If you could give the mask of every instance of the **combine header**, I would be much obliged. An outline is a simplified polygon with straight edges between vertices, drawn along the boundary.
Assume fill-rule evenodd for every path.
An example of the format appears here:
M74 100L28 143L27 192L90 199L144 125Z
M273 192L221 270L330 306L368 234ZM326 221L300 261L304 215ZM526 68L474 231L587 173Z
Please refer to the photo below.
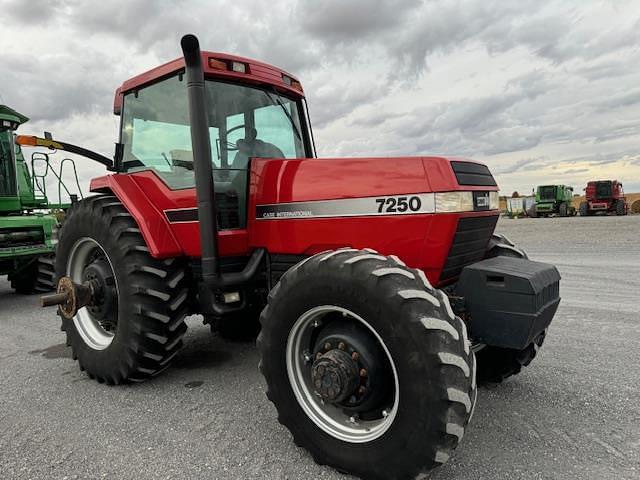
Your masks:
M530 261L524 252L494 232L499 214L497 185L487 166L460 158L428 157L316 159L303 87L293 75L261 62L226 54L200 51L197 39L189 34L182 39L183 57L126 81L116 92L114 112L121 117L120 141L112 167L115 173L91 181L92 196L73 206L62 228L56 260L58 294L42 298L43 305L58 305L67 340L81 368L98 381L113 384L144 381L168 368L182 346L186 315L200 313L216 332L228 324L249 328L259 315L262 329L257 341L268 395L297 444L309 450L316 461L368 479L413 478L446 462L464 435L475 405L478 381L500 381L532 362L559 304L559 274L552 265Z

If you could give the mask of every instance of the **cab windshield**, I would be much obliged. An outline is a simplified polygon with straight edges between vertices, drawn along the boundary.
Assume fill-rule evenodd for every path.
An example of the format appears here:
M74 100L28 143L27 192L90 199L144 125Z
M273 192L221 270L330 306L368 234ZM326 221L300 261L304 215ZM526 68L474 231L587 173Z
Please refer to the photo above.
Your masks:
M307 150L309 143L305 138L302 102L284 96L271 88L261 88L207 79L206 86L210 140L218 211L225 211L226 206L237 214L237 220L220 219L223 225L231 228L244 226L249 160L256 157L267 158L300 158L311 156ZM123 150L119 170L128 172L152 170L172 189L194 188L195 183L189 121L186 79L179 75L156 83L125 95L124 99L121 138Z
M554 186L541 186L539 189L539 195L541 200L554 200L556 197L556 187Z

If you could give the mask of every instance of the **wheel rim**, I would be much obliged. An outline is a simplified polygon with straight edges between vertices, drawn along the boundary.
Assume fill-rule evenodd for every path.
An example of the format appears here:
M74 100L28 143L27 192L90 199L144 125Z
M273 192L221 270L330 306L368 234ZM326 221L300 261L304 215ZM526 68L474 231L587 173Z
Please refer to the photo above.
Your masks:
M297 319L288 335L286 350L286 363L289 380L296 399L308 417L324 432L340 440L351 443L366 443L382 436L393 423L398 411L399 399L399 387L397 371L392 358L382 339L370 324L361 317L350 311L341 307L330 305L325 305L310 309ZM316 330L324 317L329 314L338 314L364 327L381 348L388 362L393 380L393 397L375 418L360 419L336 405L324 401L314 389L309 373L309 349Z
M71 250L67 264L66 274L76 283L82 284L85 280L85 270L96 258L105 259L113 275L113 266L109 257L100 244L93 239L88 237L83 237L74 244ZM115 336L115 332L106 329L102 320L96 317L87 307L80 308L77 314L72 318L77 331L85 343L94 350L104 350L111 344ZM117 281L114 286L116 295L116 299L119 297L118 292Z

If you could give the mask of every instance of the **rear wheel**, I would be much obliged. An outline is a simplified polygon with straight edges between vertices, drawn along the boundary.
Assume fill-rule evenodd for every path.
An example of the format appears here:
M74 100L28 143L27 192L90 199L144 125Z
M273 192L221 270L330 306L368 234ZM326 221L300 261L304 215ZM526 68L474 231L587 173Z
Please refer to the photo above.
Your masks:
M626 204L624 200L618 200L616 206L616 215L621 216L626 215L627 211L626 210Z
M18 293L22 294L45 293L54 290L54 259L53 255L42 255L33 261L18 273L10 277L12 287Z
M491 346L487 346L476 352L477 370L477 379L479 383L498 383L507 378L520 372L523 366L528 366L536 355L544 340L546 329L530 344L523 350L510 349ZM523 250L518 248L504 236L494 234L487 251L486 258L490 258L498 256L506 256L527 259L527 255Z
M566 217L568 214L568 206L566 202L564 202L560 204L559 209L559 215L562 217Z
M580 216L589 216L590 213L589 208L588 202L582 202L579 207L579 212Z
M462 437L472 412L476 396L474 355L467 340L466 327L460 318L453 315L445 294L431 287L422 271L410 269L393 257L385 257L368 250L341 249L316 255L289 270L270 293L268 303L261 315L262 330L257 342L261 357L260 368L267 381L267 395L277 408L279 421L290 430L296 443L310 451L316 461L367 479L412 478L445 462Z
M97 286L93 304L81 309L72 320L63 319L62 328L67 334L67 344L71 346L73 358L78 360L81 369L100 382L115 384L130 381L142 381L166 369L181 347L186 327L185 323L187 292L185 285L185 267L180 259L157 260L151 257L135 221L115 197L97 196L83 200L73 207L62 227L56 257L56 273L58 277L68 276L78 284L92 279Z

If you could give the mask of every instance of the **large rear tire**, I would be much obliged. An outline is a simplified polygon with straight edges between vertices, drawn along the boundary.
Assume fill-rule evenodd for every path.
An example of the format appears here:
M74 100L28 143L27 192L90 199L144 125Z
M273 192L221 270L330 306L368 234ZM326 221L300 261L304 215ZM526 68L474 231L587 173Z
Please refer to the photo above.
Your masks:
M616 215L619 216L623 216L627 214L626 202L623 200L618 200L616 206Z
M477 383L498 383L511 376L520 373L523 366L528 366L535 357L544 340L546 333L546 329L530 344L522 350L510 349L491 346L487 346L476 352L477 370ZM502 235L494 234L487 251L486 258L490 258L498 256L506 256L527 259L527 254Z
M63 319L62 328L67 334L67 344L71 346L73 358L78 360L80 368L101 383L116 384L131 381L143 381L167 368L182 346L182 338L187 328L185 322L188 291L185 285L186 270L181 259L158 260L151 257L136 223L117 198L110 196L94 196L75 204L61 228L56 258L56 273L58 277L70 276L74 282L81 283L90 278L99 281L102 286L100 301L94 306L81 308L72 320Z
M413 478L445 462L460 441L472 413L476 397L475 362L462 319L453 315L445 294L431 286L421 271L408 268L394 257L385 257L368 250L343 249L315 255L287 271L269 295L268 303L261 315L262 330L257 340L261 357L260 368L267 381L267 396L278 409L278 420L290 430L296 444L309 450L316 462L368 479ZM335 397L346 394L341 401Z

